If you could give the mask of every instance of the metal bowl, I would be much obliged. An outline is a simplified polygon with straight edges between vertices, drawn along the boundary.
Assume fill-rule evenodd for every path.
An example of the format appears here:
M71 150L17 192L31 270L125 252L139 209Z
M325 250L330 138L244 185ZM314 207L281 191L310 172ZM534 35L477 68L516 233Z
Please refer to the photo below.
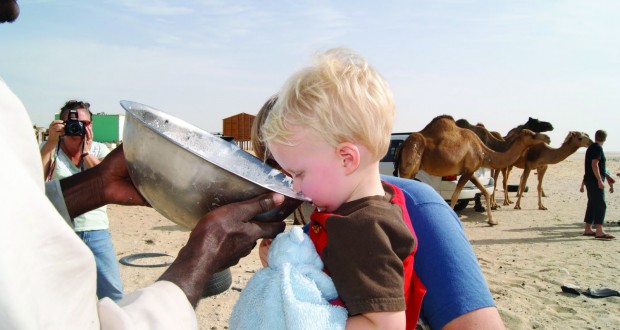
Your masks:
M272 191L285 195L285 202L276 208L255 217L256 221L281 221L293 212L304 200L292 190L292 181L288 176L264 163L257 158L241 149L236 145L191 125L179 119L145 105L128 101L120 101L121 105L126 111L123 135L124 151L131 179L141 193L154 209L170 220L191 230L205 214L222 205L245 200Z

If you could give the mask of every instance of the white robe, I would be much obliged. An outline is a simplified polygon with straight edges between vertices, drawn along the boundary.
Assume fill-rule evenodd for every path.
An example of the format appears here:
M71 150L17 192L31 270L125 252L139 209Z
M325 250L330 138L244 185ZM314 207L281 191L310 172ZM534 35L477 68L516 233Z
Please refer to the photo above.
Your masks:
M3 119L3 126L0 130L0 155L2 159L0 170L0 247L0 328L8 329L197 329L197 322L194 310L181 289L171 282L161 281L127 295L117 304L107 298L98 301L96 295L96 268L93 255L63 219L68 217L62 196L58 194L58 182L49 183L51 199L55 201L57 208L46 198L41 160L30 120L23 104L0 78L0 113Z

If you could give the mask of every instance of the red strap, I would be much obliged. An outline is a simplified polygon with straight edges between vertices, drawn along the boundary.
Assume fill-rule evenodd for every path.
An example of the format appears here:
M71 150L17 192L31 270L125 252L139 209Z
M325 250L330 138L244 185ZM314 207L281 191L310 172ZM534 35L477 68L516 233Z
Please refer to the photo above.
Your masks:
M405 198L403 192L396 186L387 184L391 186L394 191L394 195L391 201L401 207L404 221L414 237L415 241L415 245L411 254L403 261L404 279L404 290L406 302L406 329L415 329L421 310L423 298L426 292L426 288L416 274L414 267L414 256L417 251L418 245L418 240L412 225L406 206Z

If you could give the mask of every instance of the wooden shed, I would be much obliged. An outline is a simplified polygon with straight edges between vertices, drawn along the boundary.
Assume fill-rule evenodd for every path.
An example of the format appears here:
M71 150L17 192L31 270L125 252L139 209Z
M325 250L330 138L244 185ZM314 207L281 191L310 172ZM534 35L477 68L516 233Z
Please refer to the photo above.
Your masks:
M240 147L246 150L251 149L251 129L255 116L245 113L242 113L223 119L223 136L232 136L237 143Z

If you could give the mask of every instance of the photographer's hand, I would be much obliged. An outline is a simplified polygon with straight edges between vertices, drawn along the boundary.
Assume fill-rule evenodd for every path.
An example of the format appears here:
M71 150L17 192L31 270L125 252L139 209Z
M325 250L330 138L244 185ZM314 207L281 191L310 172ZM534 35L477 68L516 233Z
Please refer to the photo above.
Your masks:
M90 149L92 145L93 139L92 123L90 124L85 126L84 128L85 132L84 139L84 152L88 152Z
M64 135L64 130L65 126L63 120L55 120L50 123L48 130L48 138L47 140L48 144L56 145L60 138L60 136Z
M46 179L51 176L50 173L52 161L61 136L64 135L64 122L61 120L55 120L50 123L48 130L48 139L45 143L40 150L41 159L44 172L43 174Z
M101 162L103 158L99 159L95 155L90 153L90 150L93 142L93 138L92 123L85 126L84 144L82 156L82 159L86 168L92 168L97 165Z

